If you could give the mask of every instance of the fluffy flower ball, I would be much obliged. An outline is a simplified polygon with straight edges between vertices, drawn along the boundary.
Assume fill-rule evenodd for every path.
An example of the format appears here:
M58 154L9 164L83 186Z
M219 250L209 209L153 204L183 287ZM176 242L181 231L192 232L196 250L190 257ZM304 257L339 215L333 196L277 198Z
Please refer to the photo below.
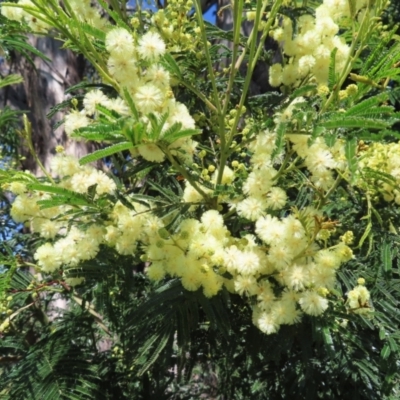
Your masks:
M133 43L133 38L131 34L127 30L123 28L115 28L110 31L106 36L105 44L107 51L113 54L118 55L122 55L126 56L133 52L134 48Z
M144 114L153 113L157 112L157 109L162 105L164 98L162 93L159 88L152 84L147 84L140 87L137 91L135 95L136 103L137 108Z
M151 143L149 144L144 144L137 147L137 149L140 155L145 159L149 161L156 162L160 162L164 161L165 157L165 155L162 151L156 144Z
M96 89L87 93L84 98L83 103L86 114L89 115L95 114L96 110L96 106L99 105L107 106L109 101L108 98L101 90Z
M86 115L78 111L73 111L65 117L65 126L64 124L65 131L67 135L71 135L77 129L85 127L89 125L91 121L86 116Z
M138 52L143 59L150 61L154 61L158 60L160 56L161 56L165 53L166 47L164 42L161 38L159 34L153 32L149 32L142 36L139 42Z
M43 272L47 273L51 273L57 269L61 266L61 261L59 256L51 243L46 243L39 247L34 255L35 260L37 260L38 264L41 268Z
M305 291L302 295L299 301L300 306L305 313L314 316L318 316L322 314L328 307L328 300L322 297L313 291Z

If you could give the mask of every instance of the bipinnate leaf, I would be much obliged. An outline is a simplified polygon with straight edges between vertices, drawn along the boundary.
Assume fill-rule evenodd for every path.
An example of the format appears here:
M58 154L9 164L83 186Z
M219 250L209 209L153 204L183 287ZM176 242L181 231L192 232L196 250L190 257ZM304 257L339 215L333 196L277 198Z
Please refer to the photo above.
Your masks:
M385 274L386 275L390 274L392 269L392 254L390 246L390 244L386 242L385 241L382 245L381 250L381 258L383 270Z
M358 166L357 158L356 156L358 143L356 138L354 136L354 138L347 140L345 146L345 153L346 159L348 163L348 167L351 174L351 181L354 181L355 177L354 175L357 170Z
M129 150L133 148L134 147L132 143L130 142L122 142L96 151L86 156L82 157L79 161L80 164L83 165L96 161L114 154L125 150Z

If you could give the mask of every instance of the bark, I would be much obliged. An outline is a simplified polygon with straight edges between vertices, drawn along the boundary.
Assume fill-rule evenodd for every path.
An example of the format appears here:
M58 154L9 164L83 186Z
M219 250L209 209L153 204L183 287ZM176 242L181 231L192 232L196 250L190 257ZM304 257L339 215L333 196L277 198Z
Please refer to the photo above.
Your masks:
M268 36L264 43L264 49L267 51L272 49L273 55L270 62L262 61L258 61L254 70L253 73L249 91L249 95L256 95L268 92L269 91L273 91L275 89L268 83L269 77L269 66L275 63L281 62L281 55L278 44L271 38ZM227 31L233 30L233 8L228 7L217 13L217 26L221 29ZM245 21L242 25L241 33L248 37L250 34L253 26L253 22ZM220 10L227 5L231 4L231 0L218 0L218 10ZM228 66L232 62L228 59L224 59L219 63L218 68L223 68ZM218 42L231 49L232 49L232 42L226 40L222 40ZM244 77L246 74L246 66L242 65L240 72Z
M82 80L85 70L85 60L68 50L61 49L61 43L51 38L34 36L30 35L28 41L52 61L45 61L38 57L33 58L35 67L26 60L23 56L16 54L10 63L2 68L2 73L18 73L24 78L24 82L19 85L8 86L4 92L0 93L1 107L8 106L14 109L27 111L28 118L32 125L32 140L37 154L47 170L49 170L51 160L55 152L55 147L60 144L65 148L67 153L80 158L92 150L92 146L83 142L77 142L68 138L62 126L54 130L54 125L65 117L61 111L48 120L47 115L52 107L66 100L65 90L69 87L78 83ZM23 170L29 170L37 176L43 175L36 162L23 144L19 152L26 157L21 166ZM54 311L49 313L49 317L59 314L58 310L67 308L67 301L60 297L53 300L50 308Z
M61 145L66 148L67 153L80 157L88 152L88 146L84 143L71 140L66 136L62 126L54 130L54 125L62 119L64 115L60 112L49 120L46 116L52 107L66 100L65 89L81 81L84 73L84 60L70 51L61 49L61 43L51 38L30 36L29 43L34 46L49 58L50 62L34 57L35 68L21 55L15 55L9 66L9 72L18 73L23 76L24 82L19 85L8 87L2 98L2 106L7 105L14 109L28 110L28 117L32 124L33 134L32 138L36 151L44 165L48 168L56 146ZM23 147L21 150L26 159L23 163L22 167L31 171L36 174L41 175L35 162Z

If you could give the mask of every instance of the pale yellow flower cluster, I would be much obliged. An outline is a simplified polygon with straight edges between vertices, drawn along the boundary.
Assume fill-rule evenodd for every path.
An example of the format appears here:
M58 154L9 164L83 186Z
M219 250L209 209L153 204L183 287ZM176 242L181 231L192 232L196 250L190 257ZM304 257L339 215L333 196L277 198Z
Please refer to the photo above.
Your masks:
M329 289L333 288L336 282L336 272L342 263L352 258L352 250L343 243L327 249L320 249L314 237L314 219L316 212L310 208L302 220L293 215L281 219L269 216L259 218L256 222L256 236L249 234L241 238L233 237L224 223L221 214L216 210L205 211L200 220L188 219L183 221L175 234L155 230L147 239L144 248L145 260L152 263L147 271L149 277L154 280L160 280L166 276L179 277L185 289L195 291L201 288L206 297L215 296L223 286L233 293L252 299L254 323L264 332L269 334L277 331L282 324L293 324L300 321L302 312L313 316L321 315L328 307L329 303L325 296ZM160 220L158 227L163 226Z
M183 104L176 101L173 97L170 85L170 74L159 62L166 51L165 43L157 32L147 32L136 41L130 32L122 28L114 28L106 35L106 48L109 52L108 66L111 74L123 87L127 89L134 99L138 111L144 115L152 113L161 115L168 112L169 116L165 129L174 123L179 122L186 128L194 128L194 121Z
M389 202L394 201L395 203L400 205L400 143L381 143L375 142L370 145L366 151L362 153L359 162L360 169L367 168L377 171L378 174L371 174L369 170L364 170L360 176L359 185L363 186L367 185L368 190L382 195L384 199ZM384 176L379 177L379 172L385 174L389 174L393 179L393 181Z
M252 156L250 162L252 169L244 183L242 200L218 199L234 208L240 216L254 222L255 236L249 234L242 238L233 237L224 223L221 214L215 210L204 213L200 221L184 220L177 233L165 237L155 237L145 250L146 260L151 262L148 272L150 279L159 280L167 276L180 277L183 285L188 290L197 290L201 288L206 296L213 296L223 285L231 292L253 299L253 322L264 332L269 334L277 331L282 324L294 324L300 320L302 312L314 316L320 315L328 308L329 302L326 296L336 283L336 272L342 263L354 257L351 250L344 241L330 248L321 248L318 239L318 228L316 220L323 219L321 213L309 207L281 218L271 216L269 212L284 208L287 197L285 191L276 184L276 160L271 160L276 138L276 131L265 131L258 134L256 138L249 146ZM289 135L288 140L311 174L311 181L322 190L329 190L333 183L332 171L346 168L343 143L339 141L330 149L323 140L317 139L310 145L308 135ZM196 203L201 202L202 196L189 184L185 184L184 201ZM226 167L221 184L232 184L236 177L234 171ZM208 193L207 188L201 188Z
M1 6L1 12L6 18L20 22L23 21L35 32L40 33L47 33L52 27L44 21L40 16L39 10L31 0L19 0L17 4L27 9L11 6L4 2ZM72 11L75 18L79 21L87 23L99 29L103 29L109 24L106 19L101 16L99 8L93 7L92 8L90 0L68 0L68 9Z
M373 309L370 303L370 293L366 287L364 286L365 282L364 278L359 278L358 281L359 284L352 290L347 294L347 306L350 311L359 314L367 314L373 311Z
M304 160L304 164L310 173L310 180L314 185L315 187L324 191L328 191L334 183L334 170L344 171L347 167L347 163L345 155L345 149L343 140L337 139L332 147L328 147L323 138L319 137L309 146L308 142L310 139L310 135L287 135L290 141L293 145L293 148L300 157Z
M109 24L108 20L101 15L101 11L100 7L93 7L92 4L93 2L90 0L68 0L69 5L69 9L73 11L75 18L79 21L85 22L93 26L98 29L105 29Z
M349 56L350 48L338 35L340 22L350 17L350 8L348 0L324 0L323 4L316 8L316 16L304 15L299 18L295 32L292 22L288 17L284 17L280 26L273 30L271 34L274 39L281 44L284 54L287 58L285 65L275 64L270 67L269 82L272 86L277 87L282 85L295 86L303 79L307 77L313 77L318 84L327 84L328 78L331 52L336 49L335 63L336 71L340 72L344 67ZM366 4L366 0L359 0L354 5L359 12Z
M197 47L202 45L200 41L200 31L195 18L192 17L191 11L194 7L193 0L171 0L167 2L166 7L158 10L152 17L152 22L159 30L166 40L169 52L195 52L197 57L201 58L202 54Z
M8 328L9 330L10 324L10 320L11 319L7 318L0 324L0 333L7 332Z
M7 298L5 294L4 293L0 299L0 322L1 320L0 327L0 333L7 331L10 325L10 315L12 311L9 306L10 306L10 302L12 301L12 296L8 296Z
M41 209L36 201L50 198L46 193L24 191L20 184L12 186L19 193L12 207L13 218L20 222L29 221L33 231L50 240L38 248L34 257L42 272L51 273L62 267L65 271L78 266L84 261L95 258L101 245L112 247L121 255L139 256L149 264L147 271L149 278L158 281L167 276L180 278L184 288L190 291L202 290L206 297L215 296L224 286L231 292L252 300L254 323L264 332L269 334L277 331L282 324L293 324L300 321L302 312L314 316L320 315L328 308L329 302L325 295L335 286L336 272L342 263L353 257L351 249L342 242L330 248L321 248L316 238L319 228L315 221L321 217L320 213L309 207L299 212L293 212L282 218L273 217L267 213L268 208L276 209L278 201L282 208L287 198L283 190L273 185L273 176L276 172L271 163L270 145L265 148L264 162L261 161L261 143L272 143L274 135L265 131L252 146L254 169L245 183L244 190L248 197L237 205L237 212L249 216L254 223L254 235L248 234L241 238L233 237L225 223L221 213L216 210L205 211L199 219L184 219L175 232L167 232L163 220L153 214L151 208L135 203L129 208L117 201L107 222L93 224L84 216L70 227L68 217L58 217L70 210L70 205ZM115 183L103 173L90 167L80 167L76 159L59 153L52 162L53 172L62 178L58 187L71 189L80 193L86 193L91 185L96 185L96 194L111 193L115 190ZM263 194L268 196L259 211L253 209L249 213L243 204L247 201L264 201ZM234 181L235 173L227 168L223 181L227 183ZM71 285L81 283L81 278L68 280Z
M20 22L24 21L32 30L34 32L41 33L45 33L52 27L41 19L35 17L26 10L22 8L12 6L2 2L1 7L1 14L10 20L14 20ZM31 0L19 0L18 5L29 8L35 12L39 11Z
M9 189L19 194L13 203L11 211L11 215L15 221L29 223L32 231L37 233L44 238L52 240L58 238L55 242L42 245L37 250L34 257L43 272L50 273L58 269L62 266L77 266L80 262L94 258L97 254L105 232L105 228L99 225L93 224L83 230L73 226L70 230L68 217L59 217L73 208L67 205L41 209L37 202L41 200L50 200L50 195L46 193L28 191L22 183L9 185ZM89 187L94 185L96 196L108 193L112 194L116 188L115 182L103 172L89 166L79 166L78 159L62 154L53 158L52 167L53 173L63 178L58 186L78 193L87 194ZM90 219L80 219L81 223L91 223Z
M170 73L160 64L160 59L166 52L166 46L160 35L156 32L150 31L138 38L124 28L117 27L109 31L106 36L105 46L109 54L107 65L111 75L123 89L127 90L133 100L142 122L151 130L151 125L146 115L151 113L157 116L168 114L168 118L163 127L162 131L164 132L175 123L180 123L183 129L195 129L195 124L185 105L175 100L170 84ZM100 105L125 116L132 114L123 98L111 99L104 95L101 91L96 89L86 94L83 101L84 108L80 111L74 110L65 117L65 129L67 134L71 135L75 130L87 126L96 120L96 105ZM171 153L185 162L192 162L192 157L196 144L191 138L186 138L178 140L170 145ZM165 155L158 145L146 139L145 143L137 146L138 154L149 161L160 162L164 161Z

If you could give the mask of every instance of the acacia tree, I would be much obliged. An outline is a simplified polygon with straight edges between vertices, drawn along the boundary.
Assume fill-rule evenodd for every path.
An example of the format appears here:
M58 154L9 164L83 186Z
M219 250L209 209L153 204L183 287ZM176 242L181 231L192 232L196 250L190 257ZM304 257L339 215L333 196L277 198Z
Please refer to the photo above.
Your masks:
M397 132L391 129L399 117L390 104L399 97L396 89L389 90L389 82L398 80L399 45L393 32L379 22L387 1L330 1L317 2L265 1L232 3L233 29L227 32L203 23L199 2L170 1L165 8L154 12L139 7L129 16L121 1L99 2L103 12L81 1L25 1L2 4L2 14L15 20L28 19L42 32L56 33L65 46L83 55L100 74L96 89L87 86L85 96L71 98L64 128L71 139L98 142L101 148L77 160L59 147L49 169L42 166L44 178L11 169L0 173L3 188L17 195L10 212L15 221L29 224L36 241L31 258L2 254L5 270L0 281L3 304L1 349L5 362L0 387L6 398L93 398L198 398L202 395L233 399L354 399L394 399L398 398L399 358L399 300L397 252L400 194ZM268 83L274 92L256 95L251 88L254 71L265 56L264 41L270 36L281 45L281 58L268 69ZM54 295L69 300L70 307L50 319L46 308ZM23 135L30 142L33 128L25 116ZM103 159L109 174L89 165ZM222 57L232 61L223 70L214 69ZM113 342L112 351L100 351L104 340ZM241 30L245 20L253 25L247 33ZM33 276L26 272L27 267L37 270ZM230 40L232 47L225 46L220 40Z

